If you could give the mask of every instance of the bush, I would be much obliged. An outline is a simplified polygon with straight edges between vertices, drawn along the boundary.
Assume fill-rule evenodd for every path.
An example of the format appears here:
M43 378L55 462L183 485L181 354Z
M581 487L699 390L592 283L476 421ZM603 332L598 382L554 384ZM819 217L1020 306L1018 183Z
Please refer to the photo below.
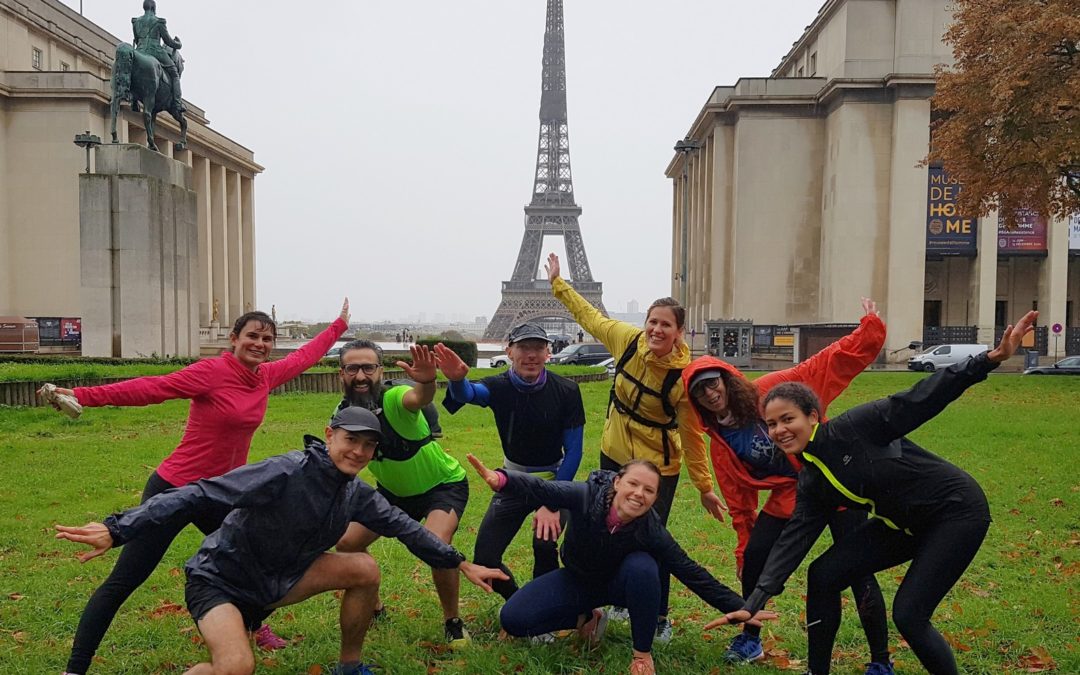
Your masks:
M385 369L398 369L397 364L399 361L407 363L411 365L413 360L411 355L406 353L407 354L391 355L384 355L382 361L383 365Z
M451 340L438 337L424 337L417 341L417 344L431 347L440 342L459 355L466 364L471 368L476 366L478 353L476 342L461 340Z
M123 366L137 364L166 365L177 365L186 366L201 360L197 357L177 357L127 358L105 357L88 357L68 355L0 355L0 363L10 363L44 365L69 364L102 365L118 365Z

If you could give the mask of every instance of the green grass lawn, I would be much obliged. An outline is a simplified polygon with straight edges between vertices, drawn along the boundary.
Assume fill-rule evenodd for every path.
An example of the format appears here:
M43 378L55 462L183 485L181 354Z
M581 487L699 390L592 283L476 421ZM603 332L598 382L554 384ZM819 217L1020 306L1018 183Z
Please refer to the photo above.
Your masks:
M912 438L971 472L988 492L995 521L977 559L938 610L935 621L956 647L963 673L1020 672L1053 662L1060 673L1080 673L1080 423L1080 378L1032 378L994 374ZM73 422L48 409L0 409L0 448L4 467L0 487L0 673L58 673L63 669L79 615L89 595L108 573L116 552L82 566L74 559L75 547L50 536L53 523L79 524L136 505L147 476L176 443L185 424L186 401L146 408L90 410ZM442 645L440 613L428 569L395 541L380 541L372 549L381 566L389 619L371 630L365 654L388 673L625 673L631 651L628 625L614 623L600 648L586 652L569 638L541 646L497 639L499 599L463 583L462 612L475 641L468 653L448 653ZM205 653L183 605L183 563L199 545L198 531L188 527L153 576L126 604L106 637L93 673L175 673L201 659ZM259 656L261 673L316 673L336 659L338 639L336 599L327 594L276 613L270 621L278 633L293 640L288 650ZM719 659L733 631L704 634L700 626L718 614L675 581L672 594L675 640L654 652L660 673L738 673ZM691 483L683 477L670 527L685 549L724 582L734 586L733 534L728 525L706 520ZM298 394L272 397L266 422L255 436L251 460L299 447L303 433L318 433L338 399L331 395ZM782 616L766 632L772 656L756 673L804 671L806 646L802 627L805 564L775 603ZM490 412L469 407L455 416L443 415L444 448L461 460L470 451L496 466L502 457ZM872 373L861 376L830 412L901 389L921 377L911 373ZM849 605L836 648L834 673L860 673L868 651L854 611ZM605 382L582 385L587 408L586 455L579 478L596 465L607 391ZM469 554L490 493L470 471L473 494L455 544ZM509 549L508 562L522 580L528 577L530 553L524 531ZM919 673L921 669L893 628L891 638L899 673ZM889 605L903 567L879 574Z

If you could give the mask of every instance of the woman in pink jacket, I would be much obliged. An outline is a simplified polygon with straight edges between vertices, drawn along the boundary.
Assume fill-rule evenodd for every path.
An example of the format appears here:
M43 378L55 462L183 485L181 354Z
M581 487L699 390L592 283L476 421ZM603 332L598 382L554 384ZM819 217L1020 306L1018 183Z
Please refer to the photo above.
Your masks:
M223 352L220 357L201 360L169 375L143 377L107 385L70 389L56 388L54 393L74 397L81 406L144 406L175 399L190 399L189 417L180 443L149 477L142 496L143 503L158 493L202 479L221 475L246 463L253 435L264 419L270 391L301 374L320 360L348 326L348 302L346 298L339 318L311 341L282 360L267 362L276 342L276 323L264 312L249 312L238 318L229 337L233 350ZM187 522L175 522L124 546L108 579L93 594L81 617L65 673L85 675L99 644L121 605L150 575ZM217 530L228 511L199 513L192 521L205 535ZM256 631L256 641L265 648L279 648L286 644L264 625Z

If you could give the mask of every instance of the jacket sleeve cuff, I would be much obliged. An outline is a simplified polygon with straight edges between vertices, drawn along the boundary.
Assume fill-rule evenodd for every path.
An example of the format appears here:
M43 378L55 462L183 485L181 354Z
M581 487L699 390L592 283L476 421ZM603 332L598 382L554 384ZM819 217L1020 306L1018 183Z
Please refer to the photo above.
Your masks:
M744 607L752 616L763 609L771 596L765 591L757 587L747 599Z
M113 541L113 547L120 546L127 542L126 540L122 535L119 529L118 522L116 515L110 515L104 519L103 523L108 530Z

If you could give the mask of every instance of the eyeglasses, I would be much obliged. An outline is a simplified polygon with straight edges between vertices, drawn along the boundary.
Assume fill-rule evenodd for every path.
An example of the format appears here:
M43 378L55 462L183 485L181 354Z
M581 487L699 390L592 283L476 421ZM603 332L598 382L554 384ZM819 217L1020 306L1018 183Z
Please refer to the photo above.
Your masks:
M349 375L355 375L362 370L365 375L373 375L382 366L379 364L365 363L363 364L348 364L341 367L342 371Z
M703 397L706 393L706 391L718 389L722 379L719 375L717 377L702 381L696 384L692 391L692 395L699 398Z

